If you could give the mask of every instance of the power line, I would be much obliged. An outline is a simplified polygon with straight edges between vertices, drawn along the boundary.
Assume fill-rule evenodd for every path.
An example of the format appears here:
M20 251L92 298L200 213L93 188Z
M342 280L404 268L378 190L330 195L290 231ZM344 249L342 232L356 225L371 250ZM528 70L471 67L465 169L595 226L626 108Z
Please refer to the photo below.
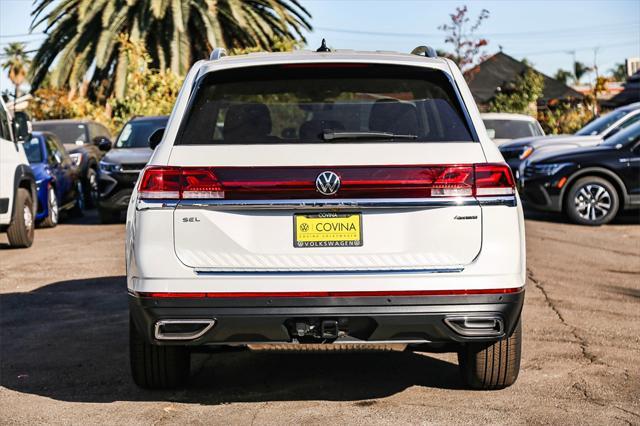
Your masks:
M496 37L500 36L519 37L527 37L536 35L555 36L562 34L572 34L579 31L588 31L592 32L597 29L606 30L614 30L625 31L634 30L633 26L640 25L640 22L639 21L629 22L596 26L590 26L569 28L551 31L547 30L543 31L504 32L492 33L475 33L480 37ZM391 32L352 30L338 28L322 27L314 27L314 30L351 34L355 34L375 36L398 37L442 37L443 32L433 33ZM629 27L627 28L619 28L621 27Z
M628 42L626 43L619 43L586 47L571 48L570 50L566 49L554 50L541 51L517 54L517 56L529 56L549 54L565 53L575 54L576 51L582 51L607 48L634 45L640 46L640 42Z
M37 36L41 36L46 34L42 32L38 32L37 33L33 33L13 34L8 34L0 35L0 38L15 38L20 37Z

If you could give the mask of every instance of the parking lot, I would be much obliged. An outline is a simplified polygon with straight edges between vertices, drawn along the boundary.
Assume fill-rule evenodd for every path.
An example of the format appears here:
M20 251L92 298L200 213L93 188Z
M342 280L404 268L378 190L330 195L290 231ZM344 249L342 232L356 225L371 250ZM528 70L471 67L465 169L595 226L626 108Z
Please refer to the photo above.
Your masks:
M521 374L515 385L502 391L482 392L464 390L457 376L456 356L452 354L418 354L396 351L359 353L321 353L299 354L251 351L196 354L193 369L198 372L186 389L167 392L147 392L134 387L128 371L127 304L124 263L124 225L99 225L92 212L83 218L62 224L54 229L37 229L34 246L27 250L0 250L0 382L0 423L164 424L173 423L254 423L265 424L302 423L320 424L419 423L541 423L640 424L640 228L636 215L627 216L606 227L594 228L567 224L559 217L535 216L527 221L528 278L524 317L524 350ZM6 235L1 235L0 247L6 248Z

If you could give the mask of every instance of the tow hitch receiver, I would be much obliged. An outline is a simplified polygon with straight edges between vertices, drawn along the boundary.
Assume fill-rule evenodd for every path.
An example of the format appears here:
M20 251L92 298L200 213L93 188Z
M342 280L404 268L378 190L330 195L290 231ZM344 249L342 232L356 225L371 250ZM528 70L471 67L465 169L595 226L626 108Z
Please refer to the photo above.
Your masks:
M338 321L332 320L324 320L321 324L321 335L323 339L336 339L339 334Z
M348 330L348 321L346 318L340 319L329 319L309 318L295 318L297 319L287 320L285 324L292 338L296 340L303 341L334 340L346 335Z

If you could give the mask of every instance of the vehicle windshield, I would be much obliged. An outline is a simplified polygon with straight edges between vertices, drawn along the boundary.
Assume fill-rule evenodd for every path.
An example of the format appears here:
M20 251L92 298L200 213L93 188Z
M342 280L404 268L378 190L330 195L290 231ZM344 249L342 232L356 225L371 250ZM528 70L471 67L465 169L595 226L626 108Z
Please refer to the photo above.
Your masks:
M41 163L44 161L41 148L39 138L33 137L28 141L23 144L24 149L28 160L30 164Z
M81 145L87 143L87 136L86 125L71 122L67 123L57 123L37 122L33 124L34 130L50 132L57 136L60 141L64 144L76 144Z
M584 136L597 135L602 133L608 129L611 125L629 113L631 111L613 111L603 116L598 118L591 122L581 129L576 132L576 135Z
M451 82L442 71L413 67L364 64L305 64L254 67L210 73L199 82L195 98L182 125L176 144L224 144L331 143L402 142L469 142L474 140Z
M640 140L640 122L637 122L624 129L612 136L606 139L601 145L608 146L613 146L620 145L623 147L631 145L635 143Z
M155 130L166 127L167 119L147 120L138 120L127 123L123 128L115 144L116 148L149 148L149 143L148 139Z
M495 133L492 139L512 139L543 135L536 123L530 121L520 120L516 120L484 119L483 121L487 130L493 130Z

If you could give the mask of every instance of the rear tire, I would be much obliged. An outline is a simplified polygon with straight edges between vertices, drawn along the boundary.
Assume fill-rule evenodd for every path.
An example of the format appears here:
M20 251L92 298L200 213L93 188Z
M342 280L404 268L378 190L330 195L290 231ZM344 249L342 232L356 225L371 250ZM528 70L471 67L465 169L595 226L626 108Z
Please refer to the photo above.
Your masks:
M31 196L27 190L23 188L18 188L16 195L14 213L11 223L7 230L7 235L10 246L17 248L26 248L31 246L34 238L35 218L33 202Z
M503 389L513 384L517 379L520 368L522 332L521 327L521 320L519 320L512 335L499 341L491 343L473 343L467 344L459 350L458 355L459 368L464 381L471 389L488 390Z
M190 354L187 348L182 346L161 346L149 344L138 331L132 319L130 317L130 361L133 380L138 386L147 389L166 389L178 387L186 382L189 376L190 368Z

